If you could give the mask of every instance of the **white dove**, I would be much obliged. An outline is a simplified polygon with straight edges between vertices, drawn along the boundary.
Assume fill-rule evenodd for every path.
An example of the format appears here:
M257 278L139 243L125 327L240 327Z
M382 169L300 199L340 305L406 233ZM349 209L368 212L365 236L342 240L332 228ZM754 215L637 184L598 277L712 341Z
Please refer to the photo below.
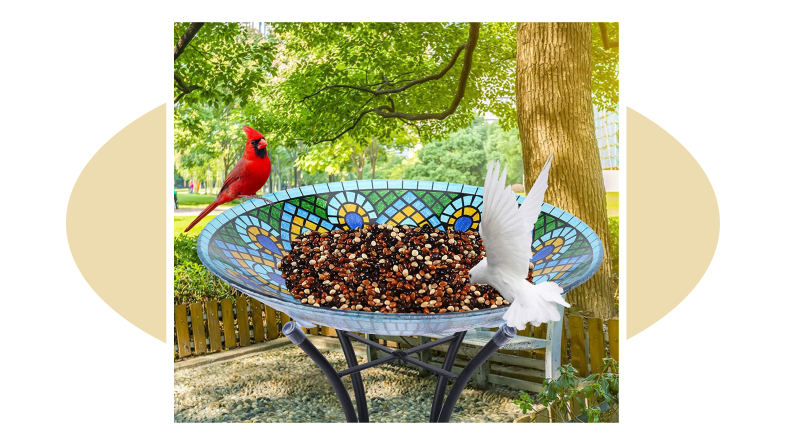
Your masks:
M560 321L560 314L556 305L571 306L562 298L563 289L558 284L548 281L534 285L526 280L532 255L532 231L539 215L547 186L548 174L553 156L552 153L522 205L518 208L515 195L506 185L506 167L499 177L500 163L490 163L484 186L482 214L479 230L486 252L486 257L470 270L470 282L491 285L511 304L503 317L509 326L524 330L527 323L538 326L549 321Z

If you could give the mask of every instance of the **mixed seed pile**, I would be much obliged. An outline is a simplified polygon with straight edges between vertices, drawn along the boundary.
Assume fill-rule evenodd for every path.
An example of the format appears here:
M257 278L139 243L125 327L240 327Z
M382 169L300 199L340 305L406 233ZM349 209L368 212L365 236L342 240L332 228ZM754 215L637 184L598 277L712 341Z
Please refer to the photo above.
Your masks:
M346 231L309 232L293 242L293 250L277 265L293 296L304 304L335 309L390 313L435 313L460 312L499 307L510 304L488 285L474 285L469 282L469 270L484 258L485 251L478 233L472 232L439 231L429 227L414 228L405 226L373 225Z

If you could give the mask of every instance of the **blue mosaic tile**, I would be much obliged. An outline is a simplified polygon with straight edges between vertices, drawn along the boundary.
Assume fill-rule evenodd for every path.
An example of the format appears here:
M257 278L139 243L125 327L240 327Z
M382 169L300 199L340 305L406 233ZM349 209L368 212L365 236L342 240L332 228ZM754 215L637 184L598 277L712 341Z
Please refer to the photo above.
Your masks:
M258 199L247 201L224 212L207 224L198 239L198 255L209 270L236 289L248 294L299 321L359 332L408 335L417 333L446 332L482 327L499 326L505 308L457 314L431 315L398 315L349 312L304 306L295 301L283 285L274 268L254 260L245 260L241 265L234 261L232 251L249 254L275 264L292 249L291 240L298 234L310 230L305 224L309 222L324 231L345 228L349 212L359 214L348 221L366 224L394 224L391 218L410 206L419 213L401 217L402 224L415 225L417 221L442 230L453 228L457 219L464 215L474 221L469 230L476 230L480 219L482 188L462 184L408 180L362 180L307 186L268 194L274 205ZM598 268L602 261L603 248L595 233L576 217L545 203L534 231L535 283L553 280L567 292L587 280ZM294 221L295 216L304 218L303 224ZM276 231L269 223L280 221ZM399 199L386 192L393 189ZM516 196L517 202L522 204L524 197ZM424 219L414 218L420 214ZM263 285L256 278L265 281Z

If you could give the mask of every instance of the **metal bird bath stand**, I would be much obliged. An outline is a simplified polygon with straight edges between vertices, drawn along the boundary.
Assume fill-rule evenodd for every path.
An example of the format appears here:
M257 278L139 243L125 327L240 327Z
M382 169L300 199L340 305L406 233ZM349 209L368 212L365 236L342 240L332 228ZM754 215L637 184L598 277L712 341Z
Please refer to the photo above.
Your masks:
M507 307L440 314L391 314L333 309L303 305L291 295L275 265L292 249L292 241L306 231L329 231L378 224L416 226L428 225L436 230L477 231L481 215L483 188L452 183L400 180L363 180L305 186L267 195L268 201L254 199L228 209L208 223L198 238L197 247L199 258L209 270L234 288L291 317L295 321L283 325L283 334L303 350L320 368L333 386L349 422L367 422L369 417L360 371L385 363L394 362L422 367L438 376L430 418L431 422L447 422L462 391L475 372L496 350L515 337L515 329L502 326L471 360L458 376L451 372L454 360L468 330L501 326ZM544 203L533 233L533 282L554 281L567 292L584 282L598 269L603 257L602 244L594 231L572 214ZM306 327L318 325L336 328L349 368L338 373L297 326ZM354 334L354 332L409 336L425 336L440 333L455 334L406 350L394 350ZM442 369L409 356L444 343L450 343ZM364 364L358 364L352 347L353 340L383 352L387 355ZM349 374L357 403L357 414L342 380ZM448 396L442 400L450 380L454 381ZM517 196L517 202L521 204L525 197Z
M503 325L492 338L470 361L458 376L451 372L455 358L467 332L463 331L406 350L393 350L355 334L341 330L336 330L348 367L345 371L337 372L327 360L307 338L295 322L288 322L283 328L283 334L309 356L323 372L331 384L343 409L347 422L369 422L368 407L360 371L386 363L396 362L402 365L411 364L425 369L437 375L438 377L429 419L430 422L449 422L455 406L462 391L479 367L501 347L510 341L517 334L514 328ZM409 355L449 342L451 342L441 369L414 358ZM389 355L359 366L350 340L356 340ZM357 415L342 380L346 375L350 376L356 400ZM449 380L454 380L454 384L444 402L445 391Z

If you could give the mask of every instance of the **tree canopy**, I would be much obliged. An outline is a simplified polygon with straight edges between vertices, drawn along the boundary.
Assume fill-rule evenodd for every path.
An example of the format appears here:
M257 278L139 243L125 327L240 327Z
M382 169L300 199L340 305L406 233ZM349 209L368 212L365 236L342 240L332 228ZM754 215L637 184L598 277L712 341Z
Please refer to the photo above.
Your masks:
M502 97L513 95L514 47L515 24L501 23L483 24L472 42L469 23L281 23L272 25L277 37L283 44L283 57L290 62L279 66L278 102L293 119L287 124L295 138L316 142L341 137L349 127L348 137L354 138L375 136L383 140L396 129L408 126L427 141L468 125L480 110L498 108ZM471 65L463 100L444 120L412 121L410 115L442 112L455 102L467 49L471 43L475 44L474 61ZM381 119L377 114L394 114L391 118Z
M484 179L476 162L498 158L509 167L509 183L521 183L519 141L516 137L515 83L516 23L272 23L266 36L241 23L174 24L174 97L176 101L176 145L180 173L196 176L200 172L227 172L229 159L238 157L244 144L241 125L250 125L264 133L274 154L283 154L284 169L294 184L301 171L311 175L343 176L345 172L356 172L356 176L374 177L370 171L378 153L385 176L392 172L422 178L480 184ZM592 22L593 101L601 109L614 110L618 103L618 51L605 49L598 24ZM411 165L402 165L402 159L387 154L399 146L411 146L420 141L425 145ZM499 126L489 126L473 121L487 111L499 117ZM618 23L605 24L609 43L618 39ZM448 111L459 98L458 105L442 119L407 119L411 116L438 115ZM467 75L460 99L460 87L465 70ZM374 140L379 144L375 152L370 149Z
M273 62L275 51L275 42L256 31L237 22L194 24L187 22L176 22L174 26L174 102L187 105L200 104L216 106L239 105L243 107L250 101L255 99L263 86L274 71Z
M273 27L278 40L282 43L281 63L278 68L278 104L289 118L281 129L310 144L347 135L352 138L376 136L400 127L408 127L418 133L425 143L470 125L475 117L489 111L498 116L503 129L515 128L516 124L515 94L516 44L516 23L275 23ZM618 99L618 52L603 49L598 24L592 23L597 30L591 45L594 59L593 92L597 106L607 110L615 110ZM618 24L607 24L611 37L618 36ZM460 85L465 80L461 93L464 97L453 110L449 109L460 97Z
M274 23L266 34L239 23L175 23L174 28L174 93L178 172L210 182L227 172L244 147L241 125L250 125L266 136L277 179L292 186L349 178L378 177L424 179L482 185L487 162L496 158L508 167L508 183L521 183L553 150L557 155L556 169L563 172L547 196L588 223L607 242L607 218L599 155L593 127L592 105L613 112L618 107L618 23ZM597 276L587 284L587 296L610 294ZM415 147L419 141L422 147L412 159L400 155L399 145ZM499 118L498 125L487 124L476 118L491 112ZM605 277L610 269L604 266L599 275ZM605 306L604 317L614 312Z

